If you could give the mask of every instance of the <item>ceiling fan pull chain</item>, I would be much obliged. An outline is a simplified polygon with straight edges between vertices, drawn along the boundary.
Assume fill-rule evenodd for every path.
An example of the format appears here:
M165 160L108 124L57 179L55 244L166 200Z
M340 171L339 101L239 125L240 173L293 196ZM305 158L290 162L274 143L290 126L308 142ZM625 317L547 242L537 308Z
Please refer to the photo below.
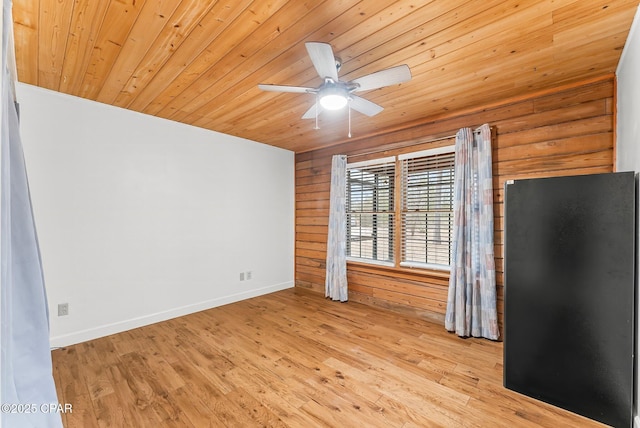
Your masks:
M351 133L351 107L349 102L348 109L348 138L351 138L352 134Z
M318 122L319 108L318 101L319 97L320 96L316 95L316 100L315 119L315 128L313 129L317 130L319 129Z

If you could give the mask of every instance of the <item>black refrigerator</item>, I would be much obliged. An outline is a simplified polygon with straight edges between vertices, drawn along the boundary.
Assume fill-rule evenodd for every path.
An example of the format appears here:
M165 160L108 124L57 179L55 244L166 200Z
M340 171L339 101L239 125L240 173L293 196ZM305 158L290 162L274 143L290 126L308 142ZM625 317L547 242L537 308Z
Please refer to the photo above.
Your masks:
M634 172L601 174L511 181L505 185L504 225L505 229L504 266L505 275L504 344L504 387L615 427L632 427L632 417L634 374L636 187Z

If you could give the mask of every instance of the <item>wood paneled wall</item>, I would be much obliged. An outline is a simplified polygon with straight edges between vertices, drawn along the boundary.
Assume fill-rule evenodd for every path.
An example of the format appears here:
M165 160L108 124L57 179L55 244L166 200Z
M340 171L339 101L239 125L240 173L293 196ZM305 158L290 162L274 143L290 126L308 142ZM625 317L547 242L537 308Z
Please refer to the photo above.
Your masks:
M505 180L611 172L614 164L614 83L613 76L605 76L599 79L528 96L489 104L484 108L450 115L387 133L358 139L339 145L296 155L296 286L324 293L325 265L329 199L331 155L336 154L359 155L356 159L386 156L451 143L451 141L424 142L456 133L460 127L475 127L487 122L494 128L493 157L495 222L495 246L498 293L499 322L502 328L503 310L503 192ZM448 274L412 269L389 268L349 262L348 267L349 296L351 300L443 321L446 306ZM404 148L411 143L411 149Z

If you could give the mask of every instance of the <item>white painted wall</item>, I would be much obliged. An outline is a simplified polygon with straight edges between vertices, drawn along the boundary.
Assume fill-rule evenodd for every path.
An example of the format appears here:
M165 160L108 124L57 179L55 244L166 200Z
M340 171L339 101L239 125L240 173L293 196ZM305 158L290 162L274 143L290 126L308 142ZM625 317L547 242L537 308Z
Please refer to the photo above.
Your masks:
M640 172L640 27L640 8L636 14L617 69L617 137L616 146L617 152L616 171L631 171ZM633 426L640 428L640 418L638 414L638 398L640 394L637 378L640 373L640 360L637 348L636 349L636 402L634 406L635 421ZM640 322L636 326L636 347L640 342ZM640 269L640 253L638 253L637 268ZM640 233L640 222L637 227L637 233ZM640 293L636 292L638 300L640 298ZM637 303L636 308L640 307Z
M52 346L64 346L166 319L290 287L294 284L294 156L293 152L26 85L20 83L17 94L21 109L21 129L35 215L40 241L50 312ZM57 317L57 304L69 302L69 316ZM239 281L239 272L252 271L252 280Z

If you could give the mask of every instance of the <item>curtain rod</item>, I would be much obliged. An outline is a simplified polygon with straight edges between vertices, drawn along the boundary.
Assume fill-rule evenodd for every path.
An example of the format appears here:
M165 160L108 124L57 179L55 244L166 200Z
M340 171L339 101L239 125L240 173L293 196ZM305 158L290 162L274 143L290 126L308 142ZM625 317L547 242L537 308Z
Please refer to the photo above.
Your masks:
M363 153L359 153L347 156L347 158L363 156L380 153L390 150L395 150L413 146L416 145L435 142L455 138L457 134L452 134L454 135L445 136L433 139L426 140L408 143L404 145L399 146L388 149L382 149ZM472 132L475 134L480 132L479 128L475 130Z

